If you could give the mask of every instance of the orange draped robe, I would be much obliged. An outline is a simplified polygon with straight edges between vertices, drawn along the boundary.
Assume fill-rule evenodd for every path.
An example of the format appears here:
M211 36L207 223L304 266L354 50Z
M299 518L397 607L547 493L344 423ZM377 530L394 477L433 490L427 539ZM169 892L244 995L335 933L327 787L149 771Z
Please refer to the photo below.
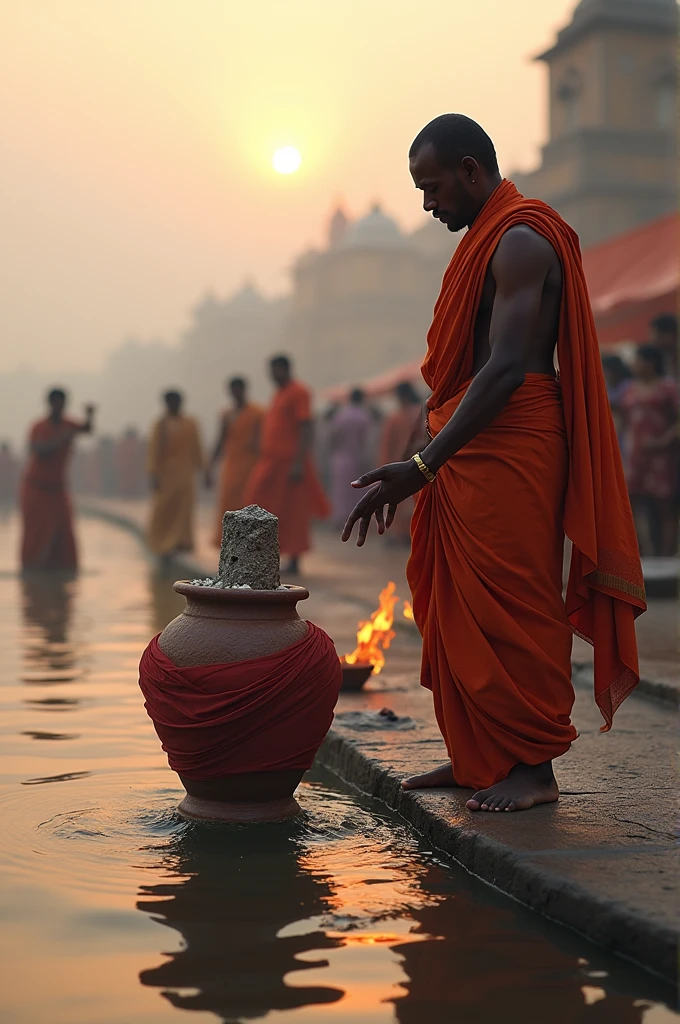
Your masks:
M21 547L21 562L23 570L58 570L71 571L77 568L77 550L73 527L73 518L71 502L67 487L66 474L73 441L73 436L50 454L42 455L31 451L21 487L21 505L23 532ZM57 424L49 417L33 424L29 436L29 444L36 442L51 442L80 426L74 421L64 418Z
M639 681L634 619L646 606L635 531L601 366L600 354L576 234L552 209L539 201L524 199L511 182L504 180L487 202L456 251L445 274L428 337L428 352L421 372L433 395L428 402L428 423L433 436L446 425L464 395L472 375L474 325L487 269L502 235L512 226L524 223L548 240L561 260L564 285L557 349L560 377L530 373L497 418L443 466L434 482L419 493L412 524L412 552L408 567L415 619L423 638L422 684L432 689L436 715L459 785L481 790L504 778L516 763L539 764L565 753L577 735L569 719L573 700L570 660L572 632L594 644L594 695L609 730L615 710ZM564 533L574 542L565 604L561 593Z
M245 493L245 504L257 504L278 517L281 553L294 557L302 554L310 549L310 523L313 518L327 518L330 514L330 506L319 481L311 454L306 454L302 481L291 481L290 475L299 447L301 426L311 420L311 402L309 390L298 381L293 381L278 390L264 418L261 439L261 452Z
M238 510L244 506L244 494L258 455L260 431L264 412L258 405L249 403L241 409L225 412L224 418L227 434L220 472L214 542L217 547L221 547L222 537L222 520L224 512L228 510Z
M147 542L152 552L163 555L176 551L188 551L194 549L193 522L195 495L195 475L204 465L198 428L196 423L191 417L164 415L154 426L147 450L147 472L156 479L158 485L152 496L151 516L147 532Z

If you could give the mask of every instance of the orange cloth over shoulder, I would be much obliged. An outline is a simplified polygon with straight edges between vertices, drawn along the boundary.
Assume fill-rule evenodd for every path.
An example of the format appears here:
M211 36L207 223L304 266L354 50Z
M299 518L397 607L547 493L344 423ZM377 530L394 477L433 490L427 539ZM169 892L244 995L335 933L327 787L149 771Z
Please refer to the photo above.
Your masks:
M523 198L511 182L504 180L487 202L456 251L445 274L428 339L423 376L433 393L428 403L430 429L434 435L448 422L466 391L472 372L474 326L487 268L503 233L516 224L526 224L553 244L563 267L564 288L557 349L560 378L530 373L496 420L443 466L434 482L419 493L412 529L412 554L408 569L416 621L423 637L422 684L433 689L435 709L459 784L479 789L501 780L516 763L538 764L565 753L576 734L570 721L573 692L570 681L571 632L594 644L594 695L609 730L615 711L639 680L634 618L646 607L637 542L616 437L606 393L599 350L576 234L549 206ZM564 533L574 542L565 606L560 589Z
M74 433L80 425L74 421L64 418L57 424L49 417L35 423L30 430L29 444L36 442L52 442L61 437L65 438L65 442L49 454L41 455L32 450L22 482L21 505L23 531L21 547L21 561L23 570L75 570L77 566L77 550L73 527L73 516L70 498L67 488L66 474Z
M227 433L224 452L220 472L214 542L217 547L221 547L222 535L222 517L226 510L238 510L244 506L244 494L258 456L260 433L264 412L257 404L248 403L242 409L226 412L224 416Z
M245 504L257 504L278 517L281 553L292 556L299 556L310 549L310 523L313 518L326 519L330 514L330 506L318 478L311 454L306 455L302 479L297 481L289 479L299 448L302 425L311 421L311 400L308 388L296 381L292 381L277 391L263 421L260 456L246 489Z

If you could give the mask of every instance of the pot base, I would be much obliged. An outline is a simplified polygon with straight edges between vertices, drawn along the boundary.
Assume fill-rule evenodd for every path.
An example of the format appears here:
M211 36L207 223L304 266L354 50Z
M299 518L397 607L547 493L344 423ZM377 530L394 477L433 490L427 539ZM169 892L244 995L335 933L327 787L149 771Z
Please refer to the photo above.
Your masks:
M302 811L294 797L255 803L212 801L198 798L187 794L176 809L182 818L193 821L232 823L250 823L284 821L297 816Z

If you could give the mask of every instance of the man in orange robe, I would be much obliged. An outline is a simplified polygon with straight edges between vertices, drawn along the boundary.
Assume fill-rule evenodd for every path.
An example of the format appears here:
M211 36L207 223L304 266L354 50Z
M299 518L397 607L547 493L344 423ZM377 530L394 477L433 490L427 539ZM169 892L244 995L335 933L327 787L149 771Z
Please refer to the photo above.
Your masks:
M539 201L524 199L510 181L501 178L492 141L475 122L461 115L443 115L426 126L410 148L410 170L417 187L424 192L424 207L452 231L469 228L446 271L429 334L423 377L433 392L427 408L431 442L412 460L382 467L357 480L358 487L372 485L349 518L342 539L348 539L357 520L361 544L374 514L381 532L390 524L397 504L418 492L408 573L415 619L423 638L422 684L432 689L436 716L452 760L441 768L403 783L406 788L458 785L476 790L467 805L470 810L513 811L556 800L559 794L551 763L577 738L569 717L574 699L570 678L571 632L593 643L595 698L609 730L615 710L639 681L634 619L646 606L635 533L576 235L554 210ZM561 576L564 534L574 543L565 605ZM561 372L554 373L555 349Z
M195 420L182 414L182 394L169 390L163 397L167 412L154 425L147 451L147 467L152 493L151 514L147 532L147 542L153 553L163 556L176 552L191 551L194 545L193 521L194 515L196 473L204 467L199 431Z
M280 551L290 557L290 561L284 571L293 575L299 574L299 557L310 549L310 523L313 518L326 519L330 514L330 507L319 481L311 454L312 436L311 392L292 377L290 360L285 356L277 356L270 361L271 375L278 389L263 422L260 456L246 490L245 503L259 505L279 518Z
M264 411L257 405L248 401L246 381L241 378L234 378L227 384L233 400L233 407L222 414L219 433L211 461L210 470L222 458L218 487L217 514L213 539L215 546L220 547L222 540L222 520L225 511L242 509L244 502L244 493L259 453L260 434Z
M66 477L68 462L74 439L78 433L89 433L93 430L94 406L87 406L85 420L81 422L64 417L67 397L62 389L54 389L48 393L49 416L32 425L29 436L29 458L23 478L21 492L21 508L23 524L23 534L21 546L22 570L50 570L73 571L77 569L77 550L73 527L73 515Z

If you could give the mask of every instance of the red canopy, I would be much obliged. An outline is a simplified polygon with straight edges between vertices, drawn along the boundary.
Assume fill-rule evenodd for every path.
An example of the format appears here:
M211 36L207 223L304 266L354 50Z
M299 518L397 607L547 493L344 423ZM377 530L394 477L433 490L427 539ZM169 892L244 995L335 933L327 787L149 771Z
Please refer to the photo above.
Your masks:
M585 250L583 255L584 267L601 345L608 347L624 341L642 342L647 340L649 320L658 314L676 312L680 285L679 214L673 213Z
M680 288L680 214L673 213L587 249L583 252L583 262L600 342L604 348L624 342L641 342L647 340L649 320L661 313L676 312ZM364 381L361 385L368 395L375 397L389 393L402 380L421 381L420 370L422 357L394 367L379 375ZM321 397L329 401L343 401L348 397L349 385L338 385L322 389Z

